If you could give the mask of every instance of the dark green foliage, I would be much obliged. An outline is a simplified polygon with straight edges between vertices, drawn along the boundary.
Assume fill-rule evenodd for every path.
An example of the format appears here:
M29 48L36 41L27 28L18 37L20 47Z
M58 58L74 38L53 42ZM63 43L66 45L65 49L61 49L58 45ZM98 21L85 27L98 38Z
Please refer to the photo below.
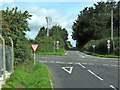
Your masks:
M51 36L47 37L46 32L47 29L45 27L41 27L39 32L35 39L35 42L33 41L30 42L33 43L33 42L38 44L39 44L39 46L37 52L54 52L54 41L58 41L57 40L60 42L59 45L59 53L60 51L65 52L63 50L64 48L68 48L68 46L66 42L68 38L67 39L68 34L66 29L65 28L61 29L63 28L59 26L53 26L50 30L50 35ZM57 52L56 45L58 44L55 44L55 52Z
M37 50L37 52L53 52L53 46L54 48L53 44L54 46L53 41L54 40L50 37L47 37L46 36L39 38L38 36L36 39L36 43L40 45L39 46Z
M11 10L10 11L8 7L6 10L2 10L2 35L5 39L6 37L6 45L10 45L12 44L8 41L8 37L11 37L13 41L14 45L14 51L15 59L15 63L22 62L23 62L28 59L31 60L31 54L32 52L30 48L30 43L25 37L25 32L23 31L30 31L30 28L29 30L27 19L31 19L30 18L32 15L29 14L27 10L22 13L21 11L16 11L19 9L16 7L14 8Z
M92 45L96 45L95 49L95 53L102 54L108 54L107 41L107 40L111 38L104 38L106 39L96 40L92 40L87 43L83 48L83 50L90 51L88 52L93 52L93 50ZM112 45L113 46L111 41L111 45L110 52L113 52L110 54L119 55L119 45L118 47L119 42L119 38L117 37L114 38L115 43L115 47L114 51L113 49Z
M41 27L39 32L37 36L37 37L41 37L46 36L47 32L47 31L44 26L42 27Z
M84 8L84 10L80 12L80 14L78 16L77 20L75 20L72 27L73 31L72 39L77 40L77 47L79 47L79 48L84 46L85 44L91 40L96 40L104 38L110 37L111 33L111 9L113 9L114 13L114 37L118 36L119 18L118 20L119 13L118 15L119 10L118 3L109 3L99 2L96 4L94 4L94 9L93 7L89 7L88 9L88 7ZM100 44L101 46L103 45L101 44ZM111 7L112 6L114 7Z

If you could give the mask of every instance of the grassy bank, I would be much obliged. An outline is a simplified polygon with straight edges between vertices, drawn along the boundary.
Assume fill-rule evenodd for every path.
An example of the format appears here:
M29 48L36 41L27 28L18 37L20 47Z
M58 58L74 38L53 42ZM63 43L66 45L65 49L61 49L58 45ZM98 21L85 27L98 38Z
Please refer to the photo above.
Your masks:
M99 57L112 58L120 58L120 56L110 55L101 55L94 53L86 51L83 51L84 53L95 56Z
M61 56L65 56L65 53L63 52L57 52L59 53L55 52L41 52L43 53L38 52L38 53L35 54L38 55L56 55Z
M37 61L36 60L36 64L34 66L33 62L31 62L23 63L23 64L16 67L15 71L11 77L6 81L6 85L3 86L3 90L5 88L51 88L50 81L49 82L48 72L50 76L52 79L52 75L46 66L42 64Z

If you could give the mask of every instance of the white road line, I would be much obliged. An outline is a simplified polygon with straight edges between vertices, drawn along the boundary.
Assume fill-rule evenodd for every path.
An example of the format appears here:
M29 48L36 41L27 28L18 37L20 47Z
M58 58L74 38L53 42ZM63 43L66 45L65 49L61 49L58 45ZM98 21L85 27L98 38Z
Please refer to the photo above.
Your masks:
M44 61L46 63L49 61Z
M82 68L86 68L87 67L83 66L80 62L79 64Z
M66 64L73 64L73 62L69 62Z
M62 63L58 61L57 61L56 63Z
M76 63L73 64L80 64L76 62Z
M95 65L92 63L87 63L90 65Z
M116 67L118 66L116 65L110 65Z
M110 66L107 64L102 64L105 66Z
M68 53L65 53L65 57L67 54Z
M83 56L82 54L82 58L86 58Z
M90 70L87 71L89 72L96 77L102 81L104 80L102 78L98 76Z
M88 64L86 63L81 63L86 65Z
M54 63L56 61L51 61L49 62Z
M112 85L108 85L115 90L118 90Z
M67 62L60 62L61 64L65 64Z
M72 73L73 67L61 67L61 68L70 74ZM67 68L70 68L70 70L65 69Z

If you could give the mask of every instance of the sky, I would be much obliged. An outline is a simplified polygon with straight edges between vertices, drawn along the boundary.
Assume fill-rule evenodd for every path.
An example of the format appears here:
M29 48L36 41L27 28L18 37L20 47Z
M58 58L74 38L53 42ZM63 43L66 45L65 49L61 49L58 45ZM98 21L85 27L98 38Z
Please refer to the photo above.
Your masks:
M45 17L50 17L52 18L51 27L54 25L59 25L63 27L61 28L66 28L66 29L68 32L68 42L69 40L74 48L76 45L76 41L72 39L72 35L71 37L73 30L72 32L72 27L73 23L77 18L81 11L86 7L92 7L94 6L94 2L95 3L102 0L5 0L7 1L0 0L0 9L2 9L6 10L6 7L10 7L8 8L11 9L16 6L17 6L19 11L20 9L23 13L26 9L32 15L31 20L28 20L30 31L27 31L26 33L26 37L31 39L35 39L35 38L38 33L40 29L40 27L47 27L47 25Z

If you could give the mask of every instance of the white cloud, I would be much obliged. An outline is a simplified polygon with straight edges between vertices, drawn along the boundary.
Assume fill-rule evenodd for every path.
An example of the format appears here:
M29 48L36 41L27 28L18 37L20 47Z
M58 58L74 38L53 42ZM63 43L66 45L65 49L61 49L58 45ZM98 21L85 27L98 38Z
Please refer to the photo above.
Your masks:
M66 16L60 12L55 9L48 9L48 10L44 8L34 7L30 8L28 8L28 12L29 10L30 14L34 15L31 17L31 20L28 20L29 24L29 26L31 30L30 32L26 32L27 36L31 38L32 39L34 39L38 33L40 29L40 27L44 26L47 27L46 18L44 17L51 17L52 19L51 26L55 25L59 25L63 27L61 28L65 28L67 29L69 34L68 36L68 40L73 42L71 35L72 33L72 29L71 29L73 22L72 24L73 20L74 19L68 19L70 18Z
M4 4L9 4L15 1L13 0L0 0L0 7L1 9Z

